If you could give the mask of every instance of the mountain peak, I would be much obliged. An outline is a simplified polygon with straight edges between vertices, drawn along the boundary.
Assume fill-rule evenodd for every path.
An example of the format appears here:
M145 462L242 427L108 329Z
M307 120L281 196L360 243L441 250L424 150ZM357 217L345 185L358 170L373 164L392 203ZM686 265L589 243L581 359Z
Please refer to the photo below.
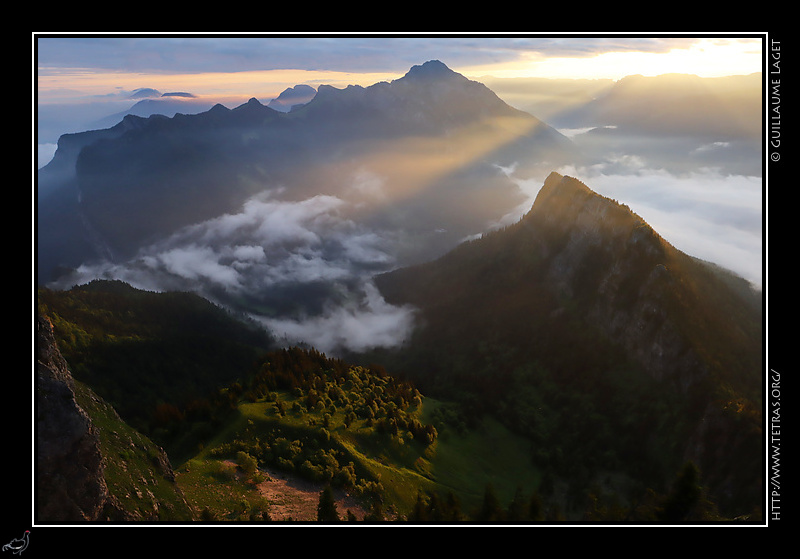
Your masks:
M270 116L276 113L276 111L263 104L257 99L257 98L253 97L246 102L236 107L231 112L241 118L259 118L265 115Z
M587 186L577 179L568 176L562 175L553 170L545 180L537 196L537 201L541 200L541 203L554 196L566 197L571 196L577 193L590 194L595 194Z
M461 77L460 75L452 70L445 64L438 60L431 60L419 65L414 66L400 79L423 80L440 79L444 78Z
M571 176L562 175L557 172L551 172L544 182L536 198L533 208L544 206L549 206L548 211L557 206L562 206L567 210L576 211L580 200L593 203L620 207L627 213L633 213L627 206L594 191L581 181Z
M525 217L529 222L535 221L551 230L572 235L588 235L593 242L598 241L601 234L606 241L614 239L624 244L629 240L632 232L637 231L636 239L640 240L645 237L651 240L652 247L655 252L661 252L665 243L655 231L639 216L626 205L595 192L578 179L552 172L545 181L536 198L532 208Z
M306 84L300 84L286 89L277 97L268 102L268 107L282 112L287 112L299 105L301 106L311 101L317 93L316 89Z

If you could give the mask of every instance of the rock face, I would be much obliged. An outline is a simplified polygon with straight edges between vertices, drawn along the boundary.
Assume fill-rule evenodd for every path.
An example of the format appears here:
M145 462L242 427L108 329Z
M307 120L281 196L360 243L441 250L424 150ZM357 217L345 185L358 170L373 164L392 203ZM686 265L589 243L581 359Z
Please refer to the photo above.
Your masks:
M165 451L126 424L112 407L87 387L77 387L66 362L57 347L52 325L46 317L38 316L37 320L36 403L36 520L43 523L66 523L95 521L118 522L149 520L193 520L193 514L181 490L175 483L175 475Z
M659 236L649 225L623 205L598 195L576 179L553 173L546 180L528 219L534 222L542 242L541 249L545 252L556 250L548 268L548 283L556 288L558 296L583 301L586 321L598 327L611 339L618 341L630 356L659 381L667 380L683 392L706 375L707 371L688 339L679 334L680 327L667 309L678 307L675 293L677 289L673 268L684 257Z
M36 510L37 520L70 522L98 520L102 516L106 507L110 502L110 497L103 473L102 456L99 446L99 436L88 415L78 405L75 399L73 379L65 361L56 347L51 323L45 318L37 317L36 403L37 407Z

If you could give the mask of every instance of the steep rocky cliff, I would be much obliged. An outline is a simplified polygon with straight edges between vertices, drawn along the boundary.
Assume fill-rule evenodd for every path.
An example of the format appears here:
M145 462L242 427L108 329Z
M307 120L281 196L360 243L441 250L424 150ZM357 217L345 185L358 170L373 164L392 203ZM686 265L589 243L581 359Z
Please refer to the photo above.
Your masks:
M35 518L40 523L70 523L90 521L115 521L172 519L191 520L192 513L175 481L170 463L162 450L125 424L111 407L86 387L75 381L55 342L52 323L45 317L38 316L36 322L36 446Z
M578 180L553 173L546 180L527 219L535 230L541 252L552 257L547 267L547 282L562 300L576 300L582 309L585 321L601 329L608 337L621 345L632 359L659 381L666 380L684 392L708 374L707 366L697 355L691 339L679 333L683 309L678 309L685 288L680 277L676 279L674 270L689 260L665 241L643 220L625 206L595 193Z
M103 459L100 450L97 430L84 410L79 407L75 399L73 379L65 361L56 347L51 324L46 318L37 316L36 411L36 516L38 521L77 521L96 520L104 516L107 505L113 506L103 473Z

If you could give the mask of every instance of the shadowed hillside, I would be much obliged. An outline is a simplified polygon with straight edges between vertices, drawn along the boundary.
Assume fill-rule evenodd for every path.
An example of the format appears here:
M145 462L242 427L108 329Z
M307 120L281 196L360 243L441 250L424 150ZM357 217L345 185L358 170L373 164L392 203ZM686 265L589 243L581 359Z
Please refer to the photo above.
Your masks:
M375 280L388 302L419 307L419 325L402 351L383 355L388 366L413 378L425 392L455 396L477 412L500 415L508 425L532 437L538 464L549 464L555 475L597 484L601 472L623 471L633 483L660 484L687 458L695 461L722 504L749 510L757 505L760 486L760 377L762 342L760 305L729 275L724 282L715 270L675 249L625 206L597 195L577 180L552 173L545 182L531 211L517 224L461 246L435 262L384 274Z

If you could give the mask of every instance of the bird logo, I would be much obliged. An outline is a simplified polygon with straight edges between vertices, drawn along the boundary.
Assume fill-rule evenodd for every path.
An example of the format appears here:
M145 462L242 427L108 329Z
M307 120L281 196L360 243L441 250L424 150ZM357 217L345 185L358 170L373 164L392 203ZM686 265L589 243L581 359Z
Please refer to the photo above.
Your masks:
M22 538L16 538L11 541L3 546L3 551L12 551L12 553L19 555L27 548L29 541L29 537L30 531L26 530Z

